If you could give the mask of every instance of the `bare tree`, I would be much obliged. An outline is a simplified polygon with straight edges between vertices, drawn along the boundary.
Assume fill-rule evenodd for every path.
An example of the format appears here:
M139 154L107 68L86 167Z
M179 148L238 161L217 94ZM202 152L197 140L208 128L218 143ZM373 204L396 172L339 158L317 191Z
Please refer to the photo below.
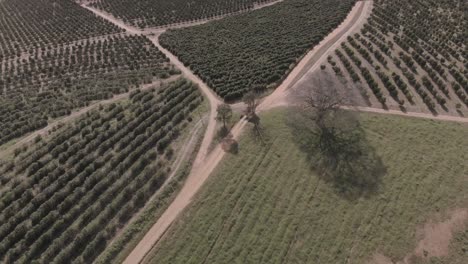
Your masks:
M217 115L216 120L223 122L223 126L224 130L228 130L227 129L226 123L232 118L232 110L229 104L222 104L217 106Z
M259 102L258 95L252 91L251 91L244 95L242 100L246 105L245 115L246 115L248 121L254 125L254 131L256 135L260 137L261 136L260 125L260 119L256 113L256 109L259 104Z
M314 121L317 127L321 130L328 129L326 128L334 125L329 122L336 114L340 107L344 105L345 101L344 97L340 95L338 91L334 86L321 81L317 83L312 85L309 89L305 89L298 94L302 100L304 108L310 111L311 117Z
M302 150L306 152L314 170L318 173L319 177L332 182L340 193L350 197L374 192L378 186L380 179L385 173L385 168L380 159L366 139L365 132L360 126L358 112L341 109L343 105L350 104L354 98L350 94L343 95L339 92L333 82L326 79L316 79L300 90L295 92L294 96L300 103L300 107L292 111L286 122L293 128L294 138Z
M256 115L256 109L259 103L258 97L257 94L252 91L250 91L244 95L242 100L247 106L246 110L245 111L246 116L249 118Z

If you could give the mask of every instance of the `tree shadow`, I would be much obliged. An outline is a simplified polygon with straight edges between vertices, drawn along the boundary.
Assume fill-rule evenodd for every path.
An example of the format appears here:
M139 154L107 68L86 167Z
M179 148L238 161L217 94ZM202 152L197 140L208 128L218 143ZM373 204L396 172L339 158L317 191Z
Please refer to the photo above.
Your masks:
M239 147L238 143L232 136L232 134L229 134L228 136L224 138L221 142L221 146L224 151L228 153L230 153L236 155L239 153Z
M289 111L286 122L292 133L295 144L306 154L309 162L311 171L315 172L321 180L328 183L333 186L338 195L350 200L353 200L360 197L369 197L377 192L381 183L382 178L386 173L386 169L381 159L366 138L365 132L361 127L358 118L358 112L340 110L334 116L332 122L334 123L328 129L322 130L317 129L314 125L314 121L309 117L307 112L296 108Z

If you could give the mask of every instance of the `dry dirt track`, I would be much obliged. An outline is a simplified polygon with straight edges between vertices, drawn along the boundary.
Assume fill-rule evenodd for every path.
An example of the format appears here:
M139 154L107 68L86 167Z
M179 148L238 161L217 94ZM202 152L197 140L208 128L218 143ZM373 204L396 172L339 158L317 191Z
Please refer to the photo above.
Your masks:
M378 108L364 107L343 107L341 108L365 112L395 115L422 118L443 121L449 121L461 123L468 123L468 118L462 117L443 115L437 115L435 116L431 114L412 112L404 112L396 110L387 110Z
M216 132L216 109L218 105L222 103L221 99L199 78L194 74L192 73L190 69L186 67L174 55L160 45L158 40L159 36L149 37L149 38L158 48L160 50L169 58L171 63L181 70L182 74L187 78L198 85L201 90L205 96L209 100L210 106L210 114L205 136L204 137L198 153L193 165L194 168L198 168L203 162L206 158L210 144Z
M302 59L281 84L272 94L265 99L259 107L259 111L266 110L283 103L291 88L301 80L306 73L315 71L328 54L332 51L357 27L363 24L366 20L372 8L372 1L359 1L356 4L342 23L309 52Z
M123 263L139 263L150 250L153 246L160 238L174 220L190 201L193 196L201 186L208 175L205 164L212 164L213 170L221 158L215 162L207 162L208 149L212 139L216 130L216 124L215 120L216 114L216 106L222 102L203 81L195 75L186 67L172 54L161 46L158 40L159 34L151 35L154 31L148 31L140 30L125 24L112 16L89 7L85 7L98 15L133 34L145 34L170 60L177 68L181 70L182 74L188 79L199 85L200 89L208 100L210 104L210 112L209 119L205 134L198 153L194 162L191 172L186 181L183 188L177 196L174 201L143 238Z
M173 222L189 203L194 196L221 160L225 154L219 145L205 158L205 152L201 149L195 164L182 189L171 205L167 209L127 258L124 263L140 263L151 249L160 239ZM309 62L312 58L316 58L318 52L322 52L317 61L323 56L324 52L328 50L351 28L358 22L365 19L363 11L369 8L370 2L358 2L344 22L315 48L309 53L304 58L286 79L280 87L279 87L259 105L258 110L260 111L269 109L280 98L285 95L285 91L296 77L302 72L305 67L311 66ZM199 79L185 67L171 54L165 49L161 49L171 60L185 74L193 79ZM247 122L244 118L233 127L231 132L234 138L238 138ZM152 41L160 48L157 38L152 38ZM216 110L212 108L212 112Z
M161 238L169 227L190 202L193 197L197 192L224 156L224 152L219 145L207 156L208 147L215 132L215 124L214 119L216 112L216 106L221 102L208 87L173 55L159 45L158 38L158 34L154 36L148 36L151 40L171 61L174 65L178 67L187 78L199 84L200 88L210 102L211 110L209 123L200 149L191 172L186 181L182 189L172 203L139 243L126 259L123 263L140 263L151 249ZM326 58L327 53L333 50L336 45L358 26L364 22L372 7L372 2L368 1L362 1L357 3L343 23L302 59L291 73L278 88L259 105L258 110L264 111L274 107L283 105L287 102L284 99L289 92L288 89L292 87L308 72L315 70L323 59ZM98 15L123 28L132 33L143 34L160 33L165 30L151 31L140 30L124 24L120 21L109 15L91 8L85 7ZM247 122L244 118L233 127L231 132L234 138L238 138ZM380 112L380 109L374 109L371 111Z

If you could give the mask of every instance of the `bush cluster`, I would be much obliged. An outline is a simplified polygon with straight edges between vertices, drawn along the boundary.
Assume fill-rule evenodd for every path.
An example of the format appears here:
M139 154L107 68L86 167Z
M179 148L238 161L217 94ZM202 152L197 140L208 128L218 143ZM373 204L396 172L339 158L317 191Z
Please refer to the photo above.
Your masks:
M202 25L183 29L170 30L160 36L161 44L177 56L185 65L189 67L220 96L227 101L239 99L247 92L252 90L260 92L270 88L275 88L291 70L296 63L306 52L319 43L322 38L341 23L354 4L355 0L332 0L328 1L310 0L288 0L257 11L223 19Z
M12 262L29 263L42 259L50 263L69 263L75 261L86 263L91 263L104 248L107 242L114 238L118 229L125 225L135 212L144 205L165 180L170 166L164 162L164 152L178 136L185 120L200 103L202 99L195 85L182 78L157 92L143 91L134 92L126 103L113 104L105 107L100 111L89 112L82 118L70 125L63 128L48 140L42 140L33 145L31 149L18 155L13 166L3 172L2 181L9 188L0 197L0 259ZM14 180L21 177L25 179L19 182Z

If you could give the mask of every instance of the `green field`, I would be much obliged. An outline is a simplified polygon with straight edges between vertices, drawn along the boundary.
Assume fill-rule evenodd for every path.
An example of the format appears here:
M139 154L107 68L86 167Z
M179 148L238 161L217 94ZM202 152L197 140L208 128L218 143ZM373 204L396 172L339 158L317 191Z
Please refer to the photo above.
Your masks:
M250 91L263 92L277 87L301 58L344 20L354 4L355 0L330 0L326 1L312 0L289 0L274 5L270 7L192 27L170 30L163 33L160 37L160 44L175 55L221 97L227 101L240 100L245 93Z
M285 110L275 110L263 115L261 119L264 130L264 145L247 132L240 140L238 155L230 154L223 161L195 199L192 205L168 232L165 238L148 257L152 263L364 263L379 251L394 260L400 259L413 251L417 242L417 229L436 214L449 212L454 208L468 208L468 197L464 194L468 188L467 140L468 126L455 123L445 123L428 120L370 114L361 114L360 122L364 136L362 140L384 169L372 190L358 193L353 196L346 195L332 183L318 178L311 168L308 156L298 142L309 135L299 133L284 121L290 113ZM444 259L432 259L433 263L466 263L466 233L457 234L451 246L450 256Z

